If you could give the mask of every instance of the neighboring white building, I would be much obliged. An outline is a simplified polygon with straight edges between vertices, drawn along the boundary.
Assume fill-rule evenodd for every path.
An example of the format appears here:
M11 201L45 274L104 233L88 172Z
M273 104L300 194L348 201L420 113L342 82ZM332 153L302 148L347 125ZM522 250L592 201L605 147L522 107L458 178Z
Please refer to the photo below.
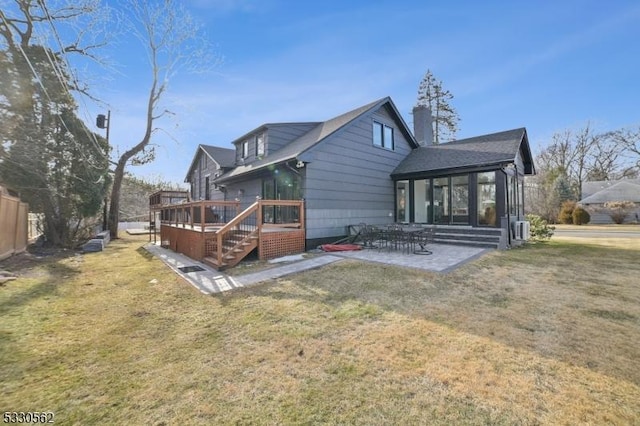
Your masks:
M640 215L640 179L624 179L613 181L602 181L584 182L582 188L583 199L579 201L579 204L588 207L591 213L591 219L590 223L597 224L601 224L614 223L606 213L599 212L597 209L603 207L605 202L620 201L630 201L636 203L637 207L636 210L630 213L625 220L625 222L637 222Z

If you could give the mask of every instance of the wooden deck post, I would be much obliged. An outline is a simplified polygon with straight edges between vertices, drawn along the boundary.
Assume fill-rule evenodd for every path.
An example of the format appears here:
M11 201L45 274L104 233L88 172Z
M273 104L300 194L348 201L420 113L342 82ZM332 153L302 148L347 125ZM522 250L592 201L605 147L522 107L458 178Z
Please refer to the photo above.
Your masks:
M223 262L222 255L223 251L222 240L222 233L218 231L216 233L216 257L217 263L220 267L221 266Z
M200 206L201 224L201 232L204 232L205 226L205 206L203 202Z
M305 216L304 201L300 201L298 206L299 210L299 215L300 225L301 229L305 229Z

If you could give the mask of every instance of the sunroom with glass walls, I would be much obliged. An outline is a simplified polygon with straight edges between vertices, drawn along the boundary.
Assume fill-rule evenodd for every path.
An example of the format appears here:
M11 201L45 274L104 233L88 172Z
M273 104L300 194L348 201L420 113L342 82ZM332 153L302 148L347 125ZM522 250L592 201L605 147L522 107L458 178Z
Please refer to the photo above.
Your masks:
M504 202L500 203L499 196L504 196L504 190L498 189L497 180L505 180L495 171L454 174L412 179L397 180L395 184L396 197L396 222L409 223L443 225L482 226L495 227L500 226L497 216L505 211Z

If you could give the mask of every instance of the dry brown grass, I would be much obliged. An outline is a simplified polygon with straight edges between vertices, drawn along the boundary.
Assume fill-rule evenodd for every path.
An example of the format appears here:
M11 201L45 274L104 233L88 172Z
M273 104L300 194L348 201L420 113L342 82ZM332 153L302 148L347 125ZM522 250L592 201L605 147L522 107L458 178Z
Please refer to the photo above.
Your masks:
M19 264L21 278L0 288L0 380L3 384L0 405L5 410L52 410L59 424L301 424L632 424L640 422L640 329L639 246L631 242L621 247L599 247L560 241L490 254L447 275L441 275L353 261L344 261L249 289L206 298L139 248L144 238L114 241L104 253Z
M569 230L573 231L577 230L584 231L597 231L620 232L636 232L640 231L640 224L597 224L577 225L555 224L553 226L559 230Z

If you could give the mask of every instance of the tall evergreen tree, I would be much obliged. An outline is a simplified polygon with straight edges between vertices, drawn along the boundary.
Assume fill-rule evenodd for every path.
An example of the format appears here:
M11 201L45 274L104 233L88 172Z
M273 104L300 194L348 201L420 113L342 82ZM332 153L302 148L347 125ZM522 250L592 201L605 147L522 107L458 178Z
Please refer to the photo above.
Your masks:
M50 22L34 13L43 3L39 2L17 1L22 16L9 16L0 9L0 64L6 72L0 79L0 140L4 149L0 152L0 179L21 194L22 198L30 204L30 210L44 214L44 233L48 240L55 245L72 246L77 242L86 219L96 214L108 184L108 147L105 140L90 132L77 116L77 105L68 88L73 86L61 54L36 43L33 37L34 25L39 22Z
M434 143L437 144L443 141L454 140L457 132L460 119L455 109L449 102L454 98L450 91L443 89L442 81L435 78L430 70L428 69L419 86L416 106L426 106L430 108L433 116L433 127Z

